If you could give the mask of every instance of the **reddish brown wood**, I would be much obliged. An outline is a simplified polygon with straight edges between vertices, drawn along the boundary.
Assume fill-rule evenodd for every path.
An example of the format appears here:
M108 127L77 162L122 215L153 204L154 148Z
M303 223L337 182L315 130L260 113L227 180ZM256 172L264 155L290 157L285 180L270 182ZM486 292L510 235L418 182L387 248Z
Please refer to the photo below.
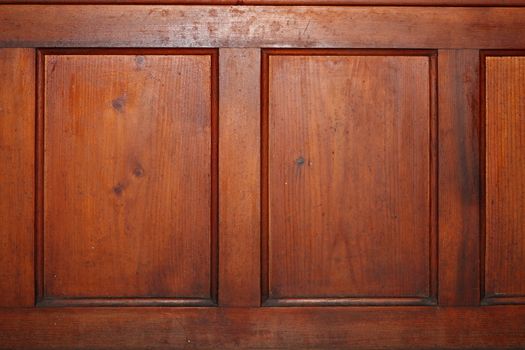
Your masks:
M215 65L216 51L109 51L44 51L41 56L42 110L39 126L40 139L39 204L39 301L44 305L111 305L136 303L143 304L196 304L209 305L215 301L217 269L215 236L217 218L216 203L216 148Z
M390 48L434 48L510 49L525 47L525 8L496 8L398 7L260 6L164 6L102 5L98 6L80 5L0 5L0 46L18 47L258 47Z
M34 223L33 219L34 209L34 148L35 54L33 49L0 49L0 192L0 307L15 307L30 306L34 304Z
M524 201L521 116L525 115L525 0L364 0L0 0L0 47L38 47L42 55L36 61L33 49L0 50L0 295L0 349L525 349L525 305L491 305L525 303Z
M522 349L525 342L525 309L520 306L496 306L479 308L380 307L366 308L361 307L281 308L178 308L74 309L0 310L0 348L5 349L173 349L331 349L461 349Z
M260 161L259 153L260 149L260 49L220 49L220 160L220 217L219 306L260 306L260 292Z
M479 213L480 208L479 149L479 52L475 50L439 50L439 219L439 305L479 305L480 298Z
M268 304L303 304L307 303L362 304L432 303L435 293L435 179L434 114L435 68L431 52L391 51L275 51L266 51L267 109L263 117L265 121L263 179L265 195L264 200L266 223L264 241Z
M506 303L525 303L525 238L523 234L525 227L523 212L525 201L525 187L522 182L525 175L525 149L523 119L525 112L525 52L484 53L482 57L484 72L484 89L483 93L484 113L483 125L484 129L484 288L484 302L489 304Z
M164 5L168 4L173 5L292 5L296 6L305 5L316 5L320 6L335 5L359 5L366 6L371 5L378 6L525 6L525 1L521 0L501 0L496 3L492 0L0 0L0 4L102 4L149 4Z

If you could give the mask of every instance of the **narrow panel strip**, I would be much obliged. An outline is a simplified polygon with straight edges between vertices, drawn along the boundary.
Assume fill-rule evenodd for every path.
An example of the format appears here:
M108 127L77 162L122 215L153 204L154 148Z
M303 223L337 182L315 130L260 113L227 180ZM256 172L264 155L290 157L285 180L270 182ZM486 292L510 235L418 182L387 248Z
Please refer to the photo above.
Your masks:
M35 74L35 54L33 49L0 49L0 193L0 307L18 307L34 305L34 142Z
M220 240L219 245L219 305L224 306L260 306L260 126L260 49L220 49L219 56L220 75L219 130L219 166L220 170L219 183Z
M439 58L439 194L439 304L449 306L479 305L480 297L480 265L479 250L480 244L479 217L480 194L479 167L479 54L477 50L440 50Z

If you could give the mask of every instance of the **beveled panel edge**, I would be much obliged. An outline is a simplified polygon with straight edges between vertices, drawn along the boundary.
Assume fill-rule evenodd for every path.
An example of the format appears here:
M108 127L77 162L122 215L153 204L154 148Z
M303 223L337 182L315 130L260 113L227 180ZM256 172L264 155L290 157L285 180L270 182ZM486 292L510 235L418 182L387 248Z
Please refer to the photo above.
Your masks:
M261 306L324 306L375 305L379 306L426 305L436 305L438 296L438 190L438 125L437 66L438 50L408 49L404 50L390 49L263 49L261 63ZM270 298L269 293L269 210L269 183L268 179L269 163L268 142L269 136L269 56L301 56L299 55L318 56L416 56L429 57L429 79L430 87L429 104L430 110L429 121L430 143L429 141L430 167L429 180L430 190L429 211L430 209L429 222L429 295L424 297L344 297L330 298L326 297L314 298Z
M130 306L134 307L151 306L183 306L188 307L217 306L217 303L211 299L201 298L187 298L183 297L171 298L151 298L143 297L137 298L130 297L122 298L118 297L98 298L57 298L45 297L37 302L36 306L39 307L126 307Z
M174 48L170 49L132 48L113 48L47 49L37 49L36 56L36 123L35 160L35 307L87 306L218 306L218 227L219 221L218 210L218 110L218 59L219 53L218 49L184 49ZM45 80L45 56L50 55L133 55L137 54L150 55L208 55L212 58L210 63L211 83L210 89L211 105L210 113L211 117L211 169L210 252L210 298L188 298L184 297L170 298L145 297L135 298L110 297L106 298L81 297L73 298L50 297L45 295L44 278L44 164Z
M487 292L485 283L487 266L486 261L486 166L486 154L487 156L486 142L486 59L490 57L525 57L525 49L521 50L479 50L480 82L480 155L480 228L481 238L480 251L480 304L485 306L496 305L525 305L525 294L521 295L514 295L499 293Z
M428 306L437 305L437 299L434 297L353 297L331 298L290 298L266 299L261 306L269 307L306 306L408 306L412 305L415 306Z

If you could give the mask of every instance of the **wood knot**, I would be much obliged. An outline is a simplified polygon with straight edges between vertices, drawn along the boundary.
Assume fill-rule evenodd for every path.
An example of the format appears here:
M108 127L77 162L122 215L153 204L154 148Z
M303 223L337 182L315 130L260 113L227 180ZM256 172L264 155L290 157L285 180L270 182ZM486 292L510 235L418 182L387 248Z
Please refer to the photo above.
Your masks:
M140 166L142 165L137 165L134 169L133 171L133 175L137 177L140 177L144 176L144 169Z
M112 101L112 105L113 109L114 109L120 113L123 113L127 98L125 95L124 95L117 98Z
M306 162L305 161L304 157L301 156L295 160L295 162L296 164L301 166L302 165Z
M113 191L117 196L121 196L123 192L125 187L122 183L118 183L117 185L113 187Z

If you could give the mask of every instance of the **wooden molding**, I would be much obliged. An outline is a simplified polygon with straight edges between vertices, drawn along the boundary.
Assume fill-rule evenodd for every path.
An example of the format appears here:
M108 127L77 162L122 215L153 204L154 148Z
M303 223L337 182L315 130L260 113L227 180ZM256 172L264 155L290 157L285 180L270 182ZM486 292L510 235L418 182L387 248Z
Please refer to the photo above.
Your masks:
M495 7L488 8L414 7L348 7L310 6L216 6L162 5L0 5L0 47L218 47L256 47L333 48L430 48L516 49L525 48L525 8L513 8Z

